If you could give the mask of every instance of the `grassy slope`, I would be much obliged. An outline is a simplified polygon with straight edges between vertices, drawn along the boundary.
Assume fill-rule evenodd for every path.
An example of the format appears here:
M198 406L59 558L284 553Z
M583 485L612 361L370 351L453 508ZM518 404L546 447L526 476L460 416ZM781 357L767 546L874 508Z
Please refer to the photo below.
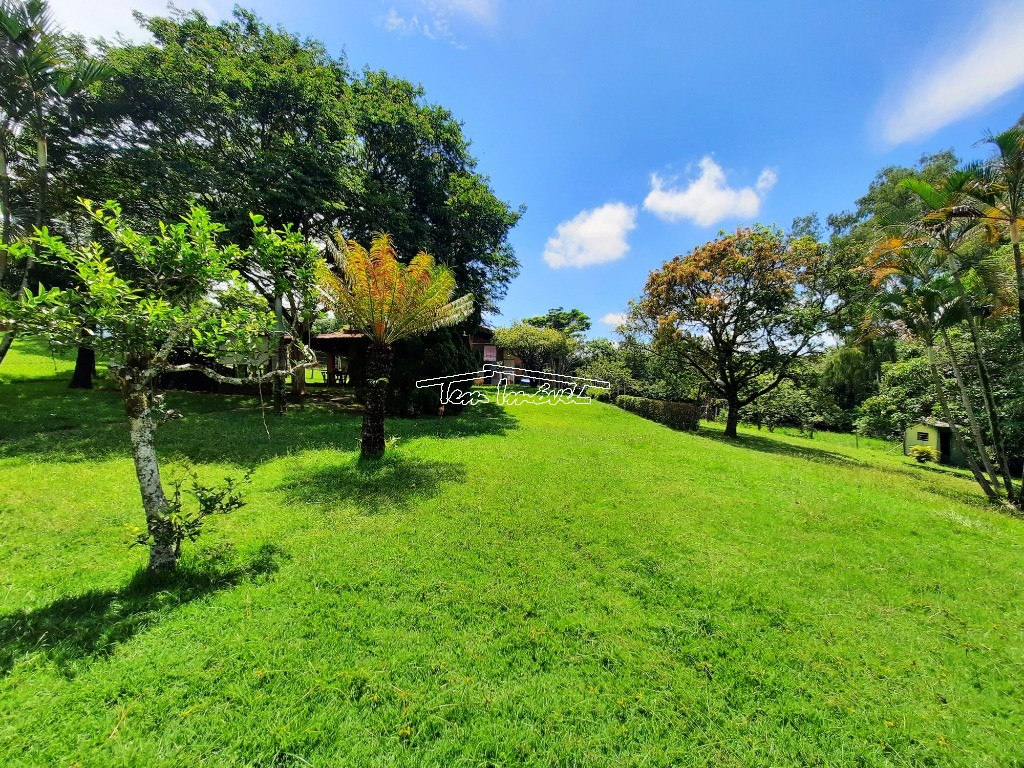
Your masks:
M400 444L377 470L361 469L353 459L358 425L353 416L308 407L267 423L250 401L183 395L173 399L189 418L161 428L159 446L172 466L189 460L210 477L235 468L256 468L247 508L214 522L173 583L155 587L136 575L146 553L126 547L125 525L140 523L140 507L115 394L67 392L50 359L20 349L0 369L0 762L5 765L469 765L886 764L1024 765L1019 726L1024 720L1024 526L982 505L969 482L954 473L920 470L875 443L854 449L848 438L746 434L734 445L710 429L697 436L677 433L605 405L482 407L458 419L393 422Z

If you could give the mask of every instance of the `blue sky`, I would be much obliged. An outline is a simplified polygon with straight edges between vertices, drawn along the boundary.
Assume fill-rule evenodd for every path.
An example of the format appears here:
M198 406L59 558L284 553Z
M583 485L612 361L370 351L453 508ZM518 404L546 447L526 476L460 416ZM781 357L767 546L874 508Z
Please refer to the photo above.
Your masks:
M718 231L757 221L788 226L794 217L816 211L822 216L850 208L882 166L913 163L924 153L953 147L965 158L984 154L975 144L986 130L1005 129L1024 112L1024 2L677 2L649 3L482 0L387 0L380 2L258 0L248 4L270 22L324 41L332 52L345 52L353 68L380 68L424 85L429 99L448 108L463 122L474 151L499 197L528 209L511 238L523 268L494 322L503 324L557 306L578 307L594 318L594 335L610 334L614 318L641 289L649 271L668 259L714 237ZM159 0L109 1L51 0L65 26L90 34L133 33L130 8L158 14L166 7ZM226 1L178 2L220 18L231 9Z

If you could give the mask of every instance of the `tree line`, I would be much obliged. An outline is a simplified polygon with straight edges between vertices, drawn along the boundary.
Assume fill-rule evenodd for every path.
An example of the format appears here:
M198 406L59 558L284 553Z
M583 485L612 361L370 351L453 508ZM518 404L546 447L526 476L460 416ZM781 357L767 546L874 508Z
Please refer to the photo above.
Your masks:
M652 271L615 339L584 340L558 331L544 318L534 318L497 331L496 342L518 353L526 363L605 380L619 393L669 400L699 400L710 414L721 413L727 436L736 437L740 421L771 429L779 426L846 431L892 440L918 420L936 419L948 425L955 445L986 497L1020 510L1024 467L1024 280L1019 233L1024 222L1024 128L1019 125L982 139L989 156L963 165L951 150L923 157L915 167L889 167L880 171L854 210L829 216L823 226L816 213L796 219L787 230L759 225L727 232Z

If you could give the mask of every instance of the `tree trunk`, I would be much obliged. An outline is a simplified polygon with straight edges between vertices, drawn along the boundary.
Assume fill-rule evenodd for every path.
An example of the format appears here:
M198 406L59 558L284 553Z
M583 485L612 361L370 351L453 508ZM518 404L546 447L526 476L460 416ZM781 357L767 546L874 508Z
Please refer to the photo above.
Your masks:
M39 135L37 139L38 183L38 197L36 209L35 223L36 229L41 229L45 223L46 201L48 181L48 147L45 135ZM28 292L30 283L30 275L39 254L40 244L36 242L26 262L19 290L18 295L23 296ZM14 337L14 331L5 334L0 343L0 362L2 362L10 348Z
M167 541L166 520L170 505L163 489L154 441L155 426L150 411L150 396L147 388L137 389L128 385L125 389L125 407L130 429L131 449L146 517L148 531L151 537L148 570L152 573L174 571L180 554L180 542Z
M371 345L367 350L366 377L366 394L361 437L361 457L366 458L377 458L385 453L385 408L388 386L393 356L389 346Z
M4 334L0 340L0 362L2 362L6 356L13 342L15 335L13 331Z
M283 317L283 300L281 296L276 296L274 305L274 309L277 320L278 342L274 367L277 372L272 381L272 402L275 415L283 416L287 412L286 377L285 371L288 367L288 343L285 338L285 329Z
M953 442L963 455L972 474L990 500L998 500L998 495L989 483L974 460L964 448L958 428L950 410L936 362L934 346L930 343L926 343L926 349L937 397L946 420L950 427Z
M9 260L9 255L6 247L10 242L12 218L10 208L10 193L11 185L9 172L5 137L0 137L0 208L2 208L2 229L0 229L0 241L4 247L0 247L0 291L4 290L3 282L8 268ZM3 334L0 338L0 363L4 360L14 340L14 331Z
M1016 276L1018 305L1018 319L1021 339L1024 343L1024 263L1021 252L1019 227L1016 221L1011 221L1009 227L1013 253Z
M0 241L6 247L10 242L12 218L10 208L10 192L11 188L6 147L6 129L4 137L0 137L0 208L2 208L2 230L0 230ZM6 248L0 248L0 289L2 289L9 261L9 255Z
M740 407L738 401L728 400L727 420L724 435L727 437L737 437L737 430L739 419L739 413Z
M298 398L304 397L306 393L306 369L305 368L294 371L291 375L291 388L292 394Z
M945 346L949 355L951 365L965 411L971 433L983 467L993 487L998 489L1000 480L988 454L988 450L963 376L955 356L955 352L947 331L944 327L940 331Z
M1012 503L1016 503L1017 496L1000 423L987 364L984 358L982 345L977 325L977 317L968 317L968 323L975 355L975 363L978 373L989 425L992 435L998 464L1008 496L1008 500Z
M77 348L77 353L75 367L69 386L72 389L93 389L93 377L96 371L96 360L95 351L90 348L81 346Z
M38 135L37 142L38 184L35 223L36 230L41 230L46 222L46 217L48 182L48 147L45 135ZM33 246L32 251L26 262L20 288L20 295L25 295L29 288L31 271L38 258L41 246L37 241Z
M291 381L291 389L293 394L297 397L302 398L306 393L306 369L305 368L292 372ZM295 353L296 359L300 359L302 349L296 342L299 338L306 342L310 331L308 322L298 322L290 351Z
M278 345L274 365L277 373L272 380L272 402L275 415L282 416L287 412L286 372L288 368L288 343L282 335L278 341Z

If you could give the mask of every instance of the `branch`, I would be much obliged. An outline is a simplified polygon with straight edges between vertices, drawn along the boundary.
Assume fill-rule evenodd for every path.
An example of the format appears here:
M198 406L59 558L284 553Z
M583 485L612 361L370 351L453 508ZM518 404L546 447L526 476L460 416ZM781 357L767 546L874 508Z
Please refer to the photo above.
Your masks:
M239 386L267 381L292 374L316 366L318 361L312 349L301 344L297 345L303 350L303 360L296 364L285 369L275 369L259 375L252 375L243 377L229 376L220 373L205 365L194 363L188 363L163 367L153 373L195 371L199 372L218 382Z

